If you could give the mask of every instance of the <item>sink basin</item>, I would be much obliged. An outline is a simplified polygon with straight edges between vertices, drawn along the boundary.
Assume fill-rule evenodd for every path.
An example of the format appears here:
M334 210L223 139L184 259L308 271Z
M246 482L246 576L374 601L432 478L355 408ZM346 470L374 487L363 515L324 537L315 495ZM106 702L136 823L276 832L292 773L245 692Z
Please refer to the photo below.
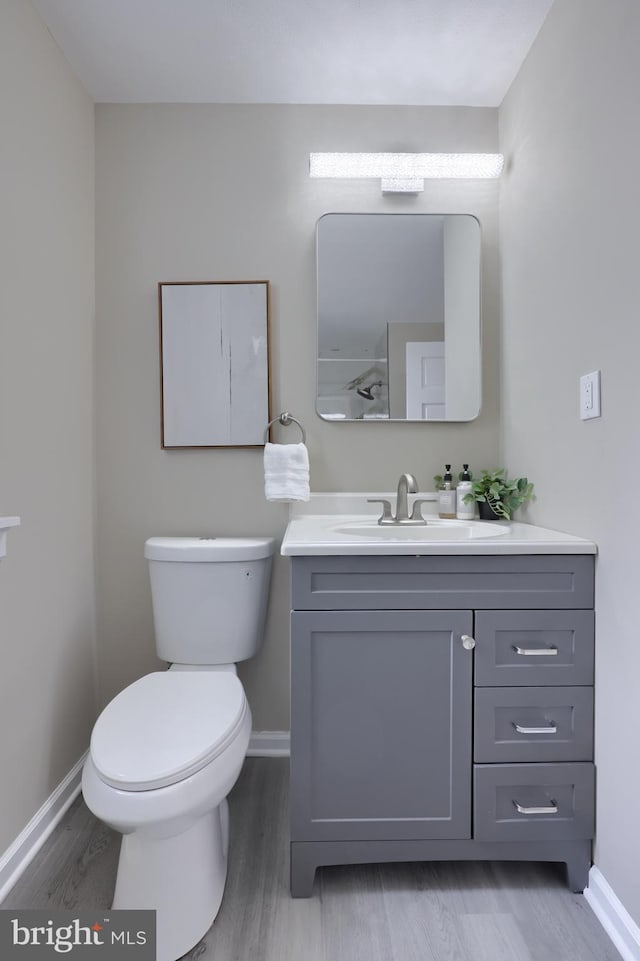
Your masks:
M483 521L428 520L426 525L380 525L369 520L351 522L342 526L337 525L334 529L336 533L358 537L373 538L378 541L427 542L438 541L442 542L461 541L477 538L484 538L505 535L510 531L509 525Z
M419 496L426 525L378 525L378 508L372 508L371 500L387 499L394 505L395 492L328 492L312 493L309 501L292 503L289 521L281 546L282 556L456 556L520 554L597 553L593 542L569 534L515 521L448 520L437 517L438 499L436 492L421 492ZM408 507L412 510L413 502L410 498Z

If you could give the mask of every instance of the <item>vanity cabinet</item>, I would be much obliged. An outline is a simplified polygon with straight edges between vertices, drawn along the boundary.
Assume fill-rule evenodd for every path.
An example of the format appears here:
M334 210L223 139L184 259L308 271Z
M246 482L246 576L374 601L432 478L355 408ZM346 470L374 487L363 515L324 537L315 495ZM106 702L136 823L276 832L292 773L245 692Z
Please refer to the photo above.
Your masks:
M310 896L316 867L327 864L446 859L550 860L566 862L570 887L580 891L586 886L594 819L593 718L593 555L442 556L292 556L291 671L291 887L293 896Z

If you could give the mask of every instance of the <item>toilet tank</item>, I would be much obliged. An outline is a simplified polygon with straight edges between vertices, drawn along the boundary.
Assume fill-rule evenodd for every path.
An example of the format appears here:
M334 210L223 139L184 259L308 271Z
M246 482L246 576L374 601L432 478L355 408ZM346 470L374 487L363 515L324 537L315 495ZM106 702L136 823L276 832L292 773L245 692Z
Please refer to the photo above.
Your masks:
M274 539L253 537L153 537L146 541L145 552L149 567L157 654L160 658L173 663L204 665L230 664L252 657L262 641L267 607Z

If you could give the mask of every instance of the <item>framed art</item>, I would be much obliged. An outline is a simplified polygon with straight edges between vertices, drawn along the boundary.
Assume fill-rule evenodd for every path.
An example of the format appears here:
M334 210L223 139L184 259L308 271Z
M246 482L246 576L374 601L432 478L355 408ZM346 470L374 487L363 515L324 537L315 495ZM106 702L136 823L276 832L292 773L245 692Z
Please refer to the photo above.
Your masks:
M269 281L159 283L162 448L252 447L263 446L265 428L270 419L270 398L268 317Z

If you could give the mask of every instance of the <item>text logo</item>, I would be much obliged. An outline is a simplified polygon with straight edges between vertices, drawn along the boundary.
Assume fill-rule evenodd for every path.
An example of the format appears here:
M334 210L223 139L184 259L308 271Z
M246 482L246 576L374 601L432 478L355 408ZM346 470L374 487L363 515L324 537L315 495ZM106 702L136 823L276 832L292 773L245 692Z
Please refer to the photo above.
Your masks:
M91 914L84 912L0 909L0 958L4 961L44 961L55 958L67 957L75 961L128 961L156 961L156 924L155 911L147 910L98 911Z

